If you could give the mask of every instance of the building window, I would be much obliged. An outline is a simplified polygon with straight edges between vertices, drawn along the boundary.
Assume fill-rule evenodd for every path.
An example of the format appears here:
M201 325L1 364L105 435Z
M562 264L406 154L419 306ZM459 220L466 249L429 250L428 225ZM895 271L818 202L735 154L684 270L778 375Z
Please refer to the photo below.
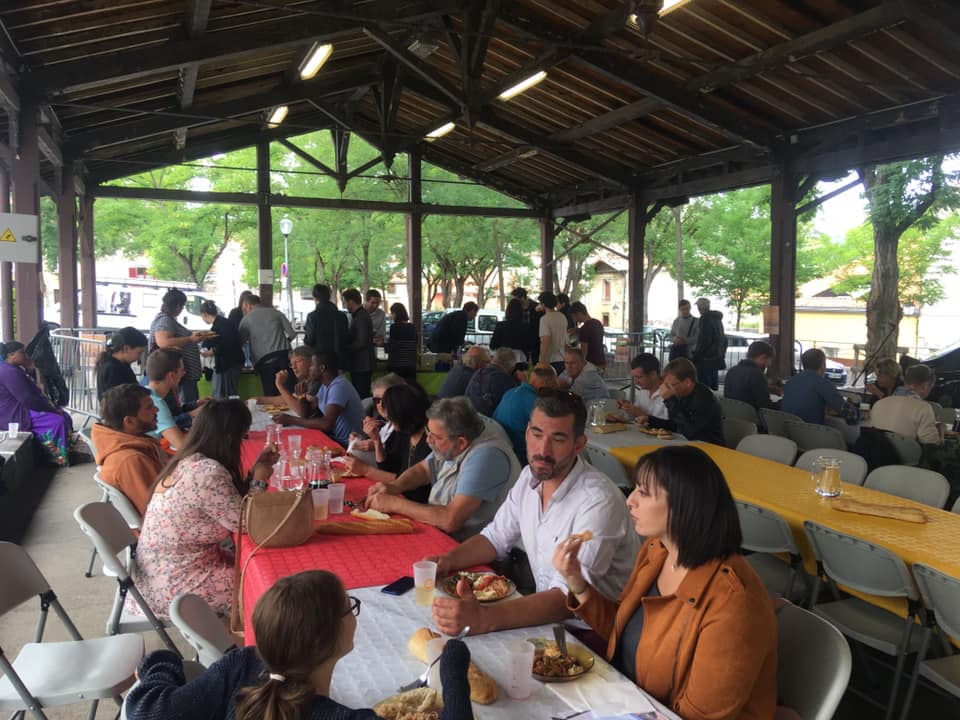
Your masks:
M610 323L610 317L609 313L604 312L603 314L602 312L602 318L601 322L604 327L609 327Z
M611 303L611 280L604 279L602 282L602 303Z

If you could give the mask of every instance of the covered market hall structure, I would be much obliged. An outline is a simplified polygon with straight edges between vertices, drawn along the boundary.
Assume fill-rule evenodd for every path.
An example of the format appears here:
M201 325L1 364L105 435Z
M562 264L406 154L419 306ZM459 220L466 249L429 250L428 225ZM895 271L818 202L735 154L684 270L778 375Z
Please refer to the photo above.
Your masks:
M273 293L273 208L296 207L405 213L410 315L421 316L421 224L425 214L520 216L540 221L543 288L551 288L555 232L567 222L624 208L629 211L630 329L639 332L643 316L642 270L645 225L662 206L682 204L691 196L764 183L772 184L770 303L779 308L778 356L785 371L793 349L797 214L812 208L800 200L819 180L836 178L863 164L952 152L960 147L960 7L944 0L486 0L12 0L0 8L0 211L38 214L40 194L51 195L58 208L58 243L63 327L95 326L94 202L99 196L255 204L258 214L261 295L269 302ZM269 143L278 142L346 187L351 178L407 153L409 197L404 203L283 196L270 191ZM109 180L250 146L257 147L256 193L224 193L116 187ZM521 200L520 209L436 205L422 202L420 166L423 160ZM38 265L18 264L15 275L17 335L27 339L39 328L42 310ZM314 130L330 130L336 164L322 163L288 139ZM0 271L3 340L13 334L12 267L4 262ZM348 168L347 149L354 134L381 152L371 163Z

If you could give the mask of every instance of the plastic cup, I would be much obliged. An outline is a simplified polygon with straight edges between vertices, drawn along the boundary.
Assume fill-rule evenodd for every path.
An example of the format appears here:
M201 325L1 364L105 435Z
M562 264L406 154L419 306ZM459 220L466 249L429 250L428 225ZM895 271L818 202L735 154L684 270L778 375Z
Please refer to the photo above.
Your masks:
M426 654L428 663L432 663L436 658L440 656L446 643L448 638L444 637L438 637L428 641L426 645ZM430 669L428 680L428 686L442 693L442 686L440 672L440 664L439 662Z
M415 587L415 602L419 605L431 605L433 600L436 577L437 564L432 561L420 561L413 564Z
M507 645L507 680L506 689L509 696L515 700L526 700L532 692L534 683L532 672L535 650L534 645L526 641L513 641Z
M293 459L299 459L300 457L302 446L302 436L298 434L290 434L287 440L289 453Z
M326 520L328 516L329 494L329 490L325 488L311 490L314 509L314 520Z
M331 482L327 488L329 492L329 514L338 514L343 512L343 505L345 489L345 484L340 482Z
M19 423L15 422L9 422L7 432L7 437L10 439L15 439L18 437L19 429Z

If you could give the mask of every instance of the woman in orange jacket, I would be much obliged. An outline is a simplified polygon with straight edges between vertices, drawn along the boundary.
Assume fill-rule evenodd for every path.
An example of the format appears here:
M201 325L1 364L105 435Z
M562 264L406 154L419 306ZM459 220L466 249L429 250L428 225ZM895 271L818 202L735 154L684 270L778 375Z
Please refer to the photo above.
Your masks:
M762 582L740 553L741 531L734 501L721 471L704 452L693 446L668 446L641 458L634 472L635 488L626 501L638 535L647 538L640 552L631 577L618 603L605 598L584 580L577 557L582 538L573 537L557 545L552 562L566 580L569 592L567 606L608 641L607 660L644 689L687 720L771 719L776 708L776 621L772 604Z

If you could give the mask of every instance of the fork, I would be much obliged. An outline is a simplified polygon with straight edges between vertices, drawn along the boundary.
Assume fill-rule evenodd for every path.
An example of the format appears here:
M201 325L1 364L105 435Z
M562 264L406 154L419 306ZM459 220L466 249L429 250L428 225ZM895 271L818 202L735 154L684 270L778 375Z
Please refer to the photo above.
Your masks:
M427 686L429 674L434 665L441 659L442 653L429 664L424 672L413 681L399 688L399 692L405 692ZM465 626L461 631L454 639L461 640L468 634L471 626Z

